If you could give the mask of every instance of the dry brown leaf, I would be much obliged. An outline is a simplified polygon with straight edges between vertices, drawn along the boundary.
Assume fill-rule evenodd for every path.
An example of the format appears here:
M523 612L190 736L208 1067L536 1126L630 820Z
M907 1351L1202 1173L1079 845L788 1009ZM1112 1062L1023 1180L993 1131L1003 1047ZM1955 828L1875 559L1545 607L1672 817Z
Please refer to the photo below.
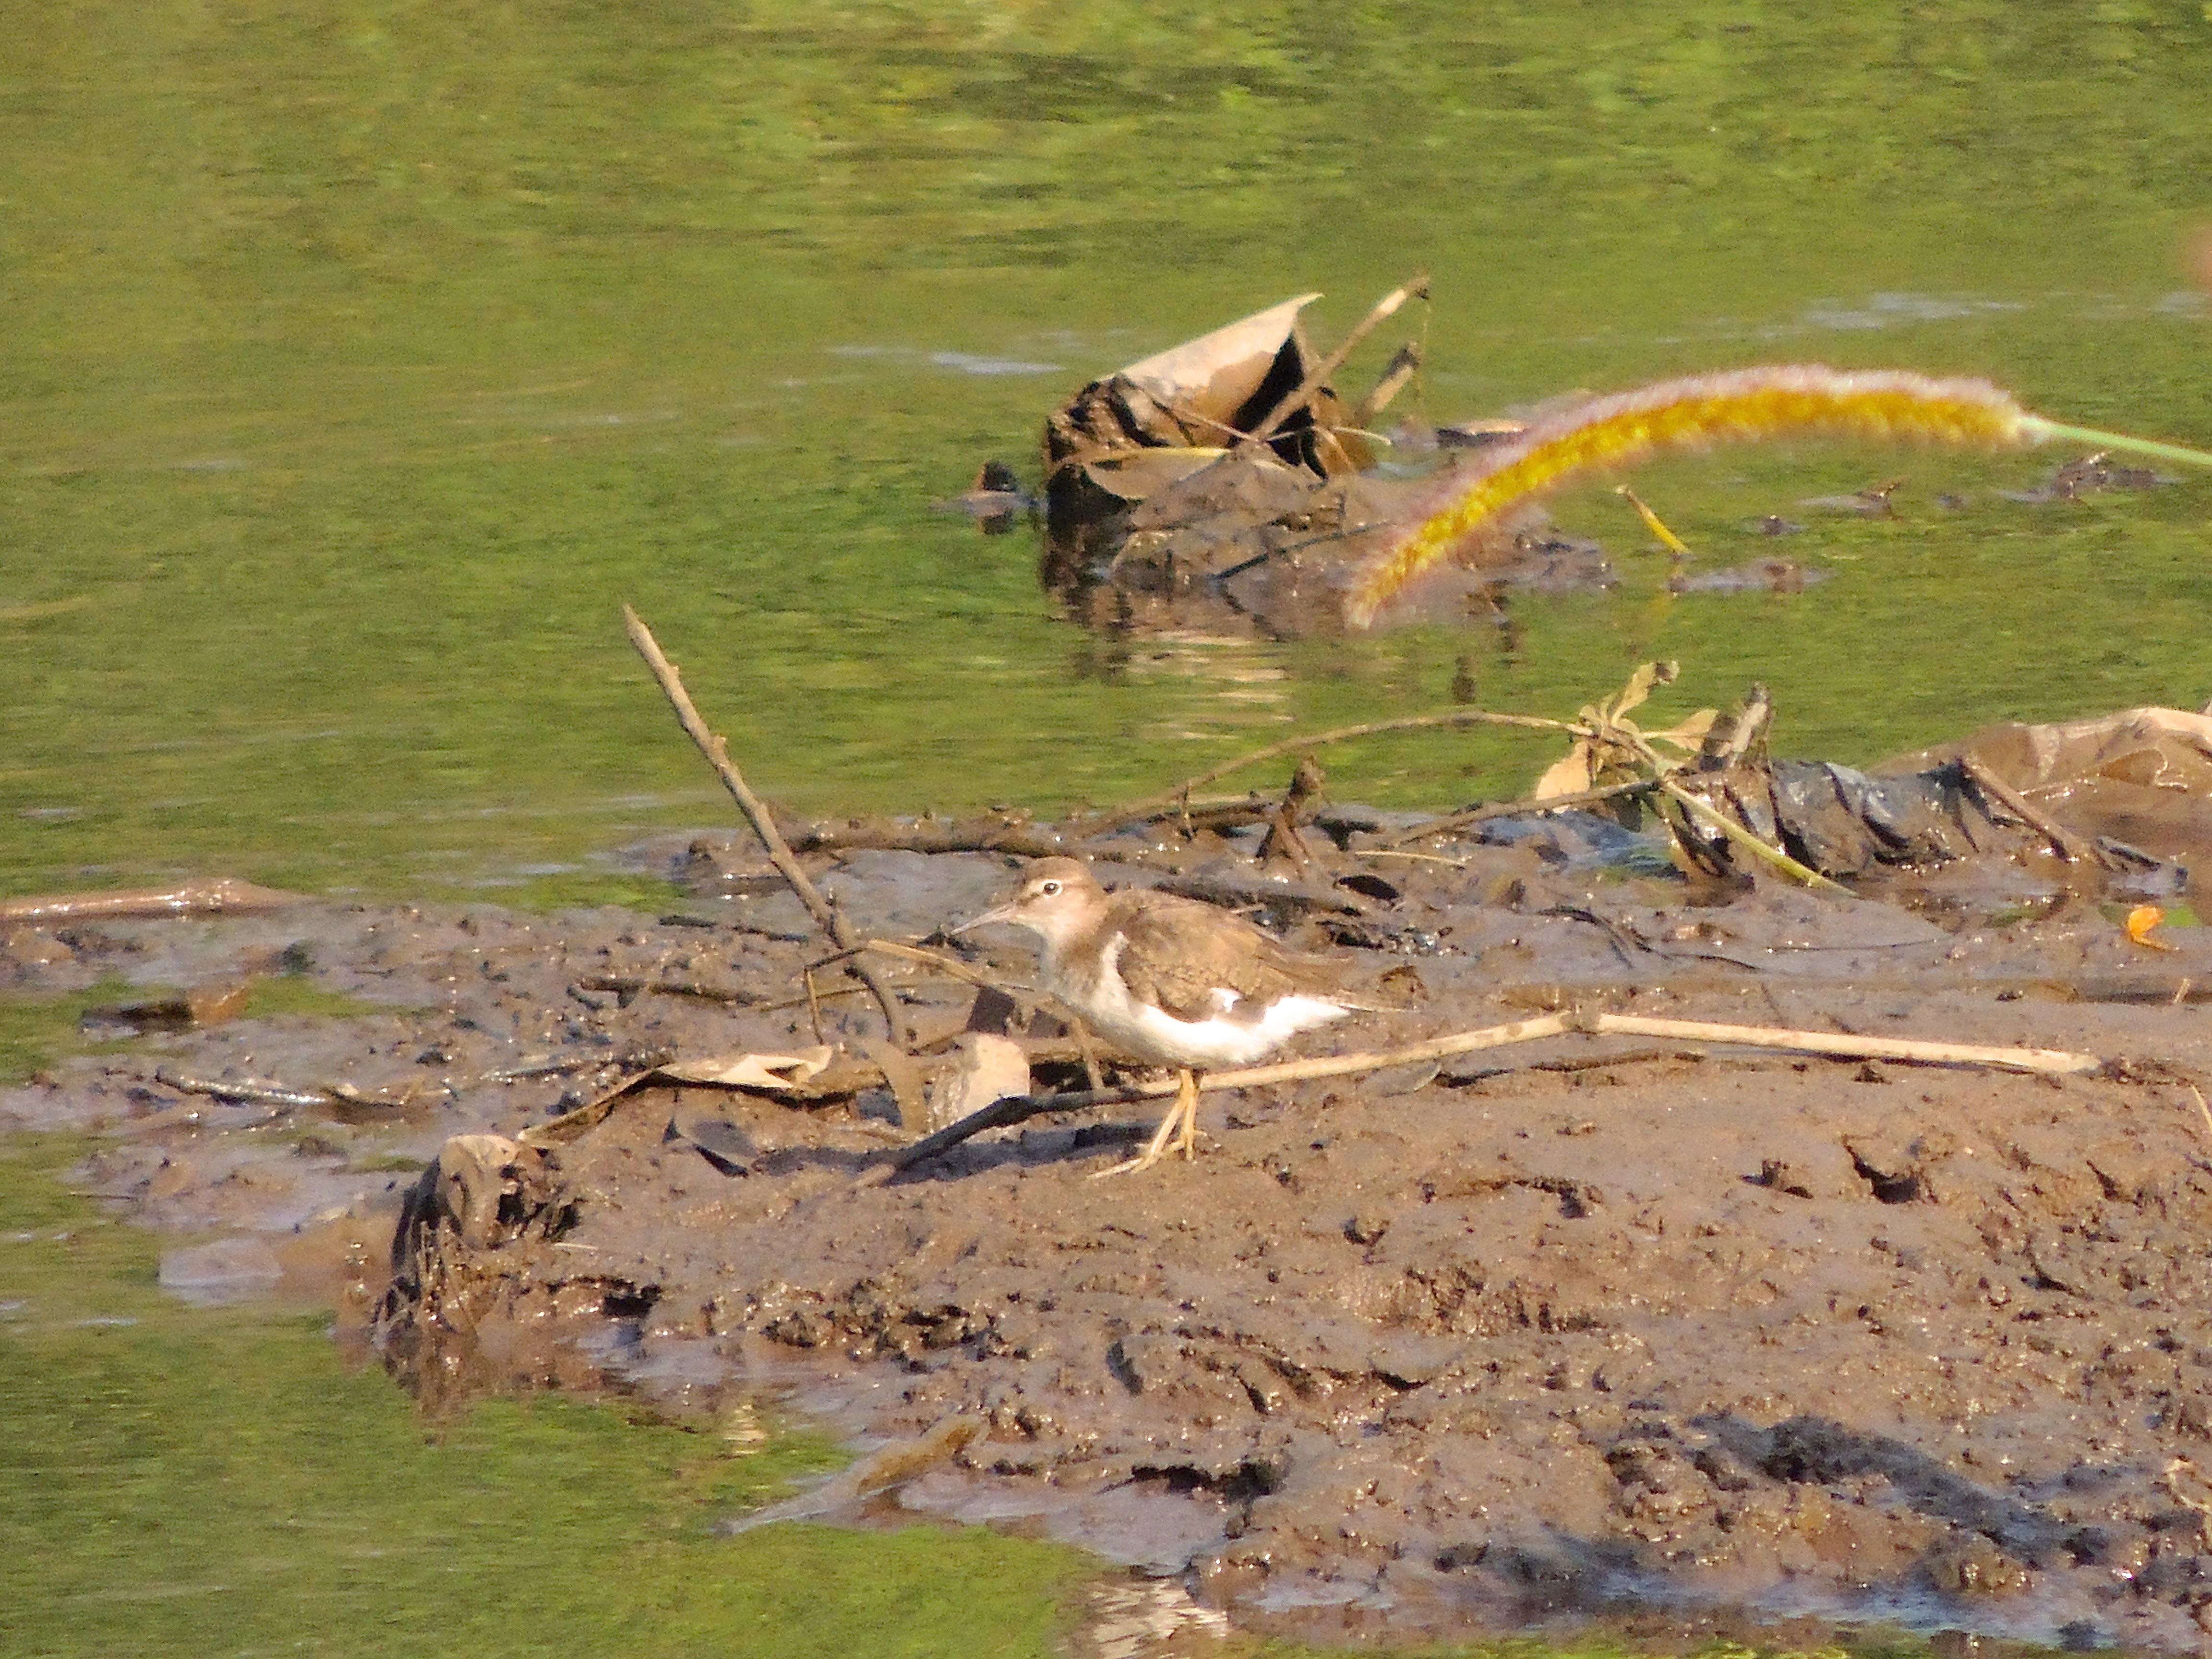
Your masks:
M1716 708L1699 709L1672 728L1644 732L1648 742L1662 742L1687 752L1693 752L1700 749L1720 714Z
M1549 768L1537 781L1531 794L1538 801L1586 792L1595 787L1593 781L1593 750L1588 740L1577 738L1566 756Z
M1644 663L1636 669L1620 692L1597 710L1600 720L1614 723L1647 701L1657 686L1670 684L1678 677L1679 666L1674 661L1662 660Z
M823 1045L793 1054L749 1053L672 1061L656 1068L655 1075L672 1081L719 1086L779 1091L799 1088L828 1068L834 1050Z

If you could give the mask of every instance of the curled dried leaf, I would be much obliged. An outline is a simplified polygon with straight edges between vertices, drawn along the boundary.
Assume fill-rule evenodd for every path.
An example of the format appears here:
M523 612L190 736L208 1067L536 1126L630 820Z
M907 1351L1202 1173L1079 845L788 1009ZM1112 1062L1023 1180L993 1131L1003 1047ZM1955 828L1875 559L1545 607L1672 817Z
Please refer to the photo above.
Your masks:
M2128 914L2124 923L2124 931L2132 943L2148 949L2170 951L2178 947L2162 940L2150 938L2149 933L2166 918L2164 910L2157 905L2146 903L2134 908Z

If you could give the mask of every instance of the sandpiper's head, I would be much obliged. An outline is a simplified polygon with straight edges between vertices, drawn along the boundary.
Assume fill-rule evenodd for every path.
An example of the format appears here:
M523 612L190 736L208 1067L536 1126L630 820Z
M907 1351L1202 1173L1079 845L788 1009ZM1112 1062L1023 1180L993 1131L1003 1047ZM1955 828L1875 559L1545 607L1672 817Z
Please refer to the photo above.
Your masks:
M989 924L1003 923L1024 928L1039 936L1054 951L1090 927L1104 900L1103 892L1086 866L1073 858L1056 857L1040 860L1030 867L1012 899L953 929L959 933Z

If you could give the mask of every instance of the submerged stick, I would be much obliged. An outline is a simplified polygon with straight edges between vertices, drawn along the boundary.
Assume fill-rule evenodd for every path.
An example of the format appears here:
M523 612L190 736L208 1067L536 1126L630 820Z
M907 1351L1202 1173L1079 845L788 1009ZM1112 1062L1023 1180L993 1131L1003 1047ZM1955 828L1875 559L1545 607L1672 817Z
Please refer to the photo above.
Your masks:
M1236 771L1297 750L1398 731L1459 726L1491 725L1557 732L1576 736L1587 735L1586 730L1572 722L1541 717L1504 714L1474 709L1459 709L1356 725L1281 740L1238 756L1188 779L1176 788L1111 811L1103 817L1075 826L1085 837L1099 836L1183 801L1190 793Z
M726 741L706 725L683 686L679 671L663 653L653 634L631 607L624 604L623 612L629 639L653 674L684 728L744 812L766 850L771 862L823 931L841 948L850 949L855 943L840 915L814 885L782 837L766 804L755 794L729 757ZM903 1042L904 1034L890 993L866 962L854 960L848 969L863 981L873 998L894 1042Z
M2072 863L2086 860L2109 868L2112 862L2097 849L2038 811L1971 751L1961 753L1959 762L1961 770L1976 788L2042 837L2062 861Z
M308 896L270 889L231 878L188 880L172 887L150 890L81 892L31 896L0 901L0 922L25 922L40 925L75 920L155 918L191 915L269 912L309 902Z
M1593 805L1631 795L1656 792L1662 787L1659 779L1642 778L1559 796L1490 803L1429 820L1382 837L1376 850L1395 849L1431 836L1455 835L1458 831L1498 818L1540 815Z

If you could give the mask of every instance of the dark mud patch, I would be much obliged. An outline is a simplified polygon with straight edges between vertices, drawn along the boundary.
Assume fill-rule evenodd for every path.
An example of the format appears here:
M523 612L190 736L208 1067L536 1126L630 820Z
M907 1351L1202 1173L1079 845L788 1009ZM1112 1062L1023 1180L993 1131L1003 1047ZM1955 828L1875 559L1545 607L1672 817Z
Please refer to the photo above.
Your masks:
M811 954L771 894L702 898L682 918L319 907L252 921L118 924L61 954L26 939L20 981L57 992L118 973L175 988L234 975L246 953L305 946L316 984L386 1006L350 1020L248 1019L69 1062L0 1101L13 1121L106 1130L83 1179L193 1248L245 1237L268 1247L179 1261L175 1278L326 1272L400 1374L432 1401L482 1389L614 1387L706 1410L772 1392L872 1443L969 1423L944 1456L837 1510L865 1520L927 1514L1049 1531L1168 1576L1239 1626L1400 1638L1620 1620L1629 1629L1807 1619L2193 1650L2212 1596L2212 1124L2198 1098L2212 1050L2189 987L2212 980L2207 929L2178 928L2162 953L2133 945L2093 901L2031 872L1911 890L1924 913L1758 886L1726 906L1689 907L1679 881L1623 874L1566 827L1387 867L1359 918L1304 909L1289 927L1308 945L1353 921L1396 945L1371 959L1419 981L1419 1014L1364 1017L1341 1045L1373 1047L1569 1002L1698 1018L2090 1051L2159 1064L2113 1078L2047 1079L1575 1037L1401 1074L1206 1097L1200 1160L1103 1181L1146 1114L1077 1116L981 1139L884 1182L876 1157L907 1138L890 1090L799 1109L738 1091L648 1088L571 1141L531 1146L517 1138L653 1052L783 1051L815 1036L792 975ZM823 872L860 925L912 933L971 910L1005 876L993 858L855 853ZM393 1088L406 1078L441 1080L406 1111L362 1121L176 1096L163 1071ZM914 981L904 993L926 1044L966 1023L969 988ZM860 1005L831 1000L822 1036L860 1044ZM711 981L729 1000L585 987Z

